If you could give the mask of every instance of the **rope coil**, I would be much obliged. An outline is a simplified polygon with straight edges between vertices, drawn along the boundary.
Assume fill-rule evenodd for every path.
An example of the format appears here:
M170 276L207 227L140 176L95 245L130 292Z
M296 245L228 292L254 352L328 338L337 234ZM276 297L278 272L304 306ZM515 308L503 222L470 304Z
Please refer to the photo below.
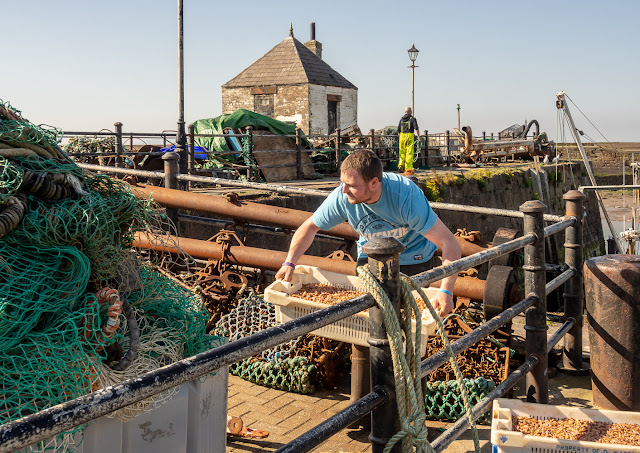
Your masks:
M423 290L409 277L401 273L400 280L402 307L401 314L402 332L400 330L400 322L387 295L371 272L368 265L357 267L358 275L365 288L374 298L382 312L391 350L399 416L402 422L402 429L392 437L384 448L384 453L388 453L398 441L402 441L403 453L414 451L421 453L433 453L434 449L427 440L426 415L420 375L420 353L421 331L416 327L415 338L412 342L411 323L411 314L414 314L418 327L421 313L411 291L416 290L427 306L433 318L438 324L438 332L444 342L451 364L455 371L459 388L462 395L468 419L473 432L474 445L476 453L480 451L479 439L475 423L472 417L468 394L444 329L444 325ZM404 354L402 354L402 333L406 339Z

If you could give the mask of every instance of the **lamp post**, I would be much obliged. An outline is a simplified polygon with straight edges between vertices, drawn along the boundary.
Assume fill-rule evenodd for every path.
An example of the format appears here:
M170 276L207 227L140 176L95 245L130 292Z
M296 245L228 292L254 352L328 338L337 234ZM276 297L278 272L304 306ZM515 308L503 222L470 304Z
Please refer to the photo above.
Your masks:
M414 65L417 58L419 50L415 48L415 44L412 44L412 47L408 51L409 57L412 63L411 66L407 66L412 69L412 81L411 102L412 112L415 117L414 100L414 69L419 66Z
M460 128L461 123L460 120L460 108L461 110L460 104L457 104L457 108L458 122L458 130L462 130Z
M186 173L187 160L186 157L186 136L184 116L184 70L183 19L183 0L178 0L178 36L179 58L179 116L177 124L176 143L176 151L180 158L180 173Z

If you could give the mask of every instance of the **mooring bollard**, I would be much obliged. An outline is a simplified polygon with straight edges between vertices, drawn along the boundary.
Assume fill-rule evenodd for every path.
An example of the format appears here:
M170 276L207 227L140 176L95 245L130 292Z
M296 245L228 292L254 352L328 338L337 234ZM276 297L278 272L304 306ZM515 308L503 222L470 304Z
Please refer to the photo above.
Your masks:
M566 202L566 216L574 216L577 220L576 224L566 229L564 246L565 252L565 264L570 268L575 269L576 273L564 286L564 310L566 318L573 317L576 321L574 325L565 335L561 370L570 373L589 373L589 364L583 362L582 358L583 342L583 317L584 303L583 274L583 206L586 196L577 190L573 190L566 193L563 198Z
M383 322L383 313L378 307L369 308L369 328L370 336L367 340L370 346L371 380L372 388L379 385L385 387L391 397L386 403L373 410L371 416L371 433L369 437L372 444L372 453L381 453L391 437L401 430L395 393L395 384L392 359L387 332ZM376 238L363 245L362 250L368 257L371 271L387 294L397 315L400 315L399 255L406 248L394 238ZM397 453L402 451L401 443L397 443L391 451Z
M527 359L535 355L538 359L538 364L526 376L526 393L528 402L548 404L548 366L546 310L546 288L544 221L543 216L548 207L539 200L525 202L519 209L524 213L524 235L534 233L537 237L533 243L524 247L524 274L525 296L535 295L538 299L535 305L527 309L525 329L526 335L526 349Z

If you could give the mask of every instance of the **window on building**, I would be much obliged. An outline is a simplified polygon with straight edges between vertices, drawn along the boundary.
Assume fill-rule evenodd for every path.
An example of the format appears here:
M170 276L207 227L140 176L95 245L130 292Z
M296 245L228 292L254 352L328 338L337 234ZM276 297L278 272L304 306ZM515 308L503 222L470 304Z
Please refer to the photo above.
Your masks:
M264 95L254 95L254 112L273 118L274 116L274 94L266 94Z

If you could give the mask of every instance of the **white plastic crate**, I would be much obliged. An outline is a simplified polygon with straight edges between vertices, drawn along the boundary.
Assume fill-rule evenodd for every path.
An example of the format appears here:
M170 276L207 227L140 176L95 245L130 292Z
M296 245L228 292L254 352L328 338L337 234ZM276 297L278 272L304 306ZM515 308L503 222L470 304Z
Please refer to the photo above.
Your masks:
M214 376L209 376L203 381L196 379L180 385L178 393L169 401L152 411L143 414L125 423L117 417L103 416L91 422L84 432L84 437L77 433L75 453L153 453L160 452L183 453L197 453L224 452L226 447L226 437L228 382L228 366L218 370ZM19 452L26 453L32 452L29 446Z
M295 297L290 295L301 289L303 284L323 283L347 290L356 290L365 291L358 277L336 273L309 266L297 266L293 275L292 282L278 281L273 282L265 291L264 297L265 301L273 303L276 308L276 322L283 323L327 307L328 305ZM364 311L311 332L316 335L331 339L368 347L367 338L369 334L369 320L368 311ZM429 335L435 335L436 325L430 313L425 310L422 318L421 357L425 354ZM427 296L436 292L437 288L425 288ZM415 320L412 320L412 329L415 334ZM418 297L418 293L414 291L414 297Z
M602 410L532 403L527 403L517 400L498 398L493 402L491 440L494 452L510 453L514 452L563 453L569 452L592 453L640 453L640 447L609 444L584 441L558 439L527 435L512 430L512 416L527 416L539 420L573 418L571 419L611 423L640 424L640 412Z

